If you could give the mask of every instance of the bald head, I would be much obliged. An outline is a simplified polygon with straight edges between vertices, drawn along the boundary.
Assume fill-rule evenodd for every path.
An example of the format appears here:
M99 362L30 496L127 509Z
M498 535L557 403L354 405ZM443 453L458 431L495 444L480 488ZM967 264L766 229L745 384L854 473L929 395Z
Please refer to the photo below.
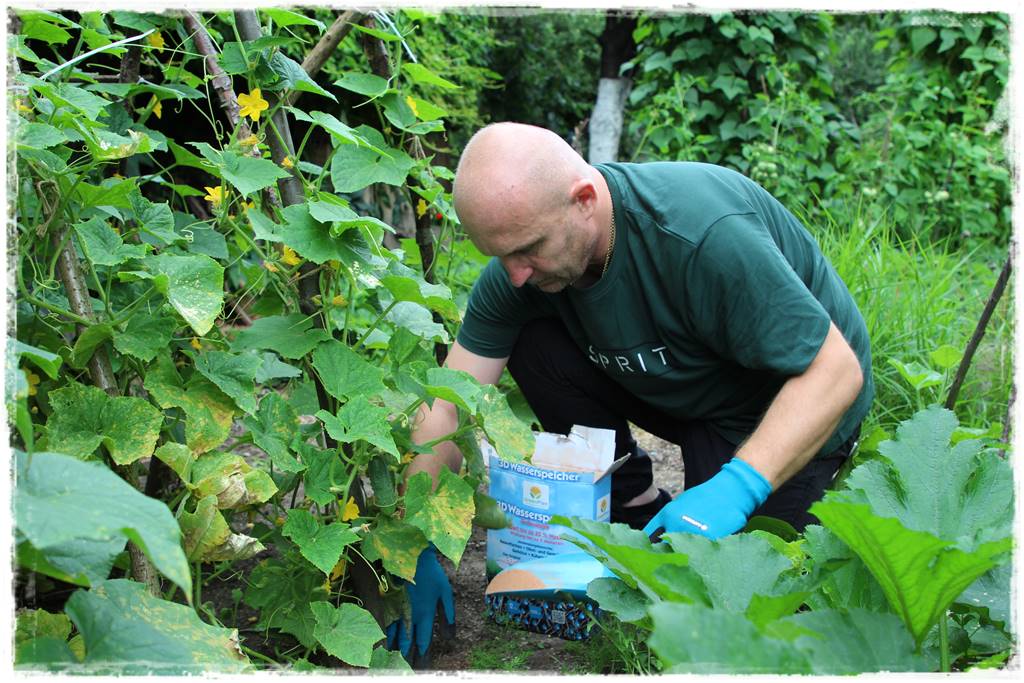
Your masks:
M453 191L454 205L461 222L471 237L527 223L536 215L566 209L572 200L570 192L574 182L581 178L590 178L590 165L558 135L546 129L522 124L506 122L489 125L477 132L468 143L462 155L455 178Z

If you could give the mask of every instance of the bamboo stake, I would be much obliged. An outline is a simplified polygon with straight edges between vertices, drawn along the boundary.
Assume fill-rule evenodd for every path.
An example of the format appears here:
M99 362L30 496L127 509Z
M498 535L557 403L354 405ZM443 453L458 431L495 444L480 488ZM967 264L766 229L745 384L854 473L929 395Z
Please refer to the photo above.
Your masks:
M362 13L354 10L347 10L340 15L327 30L316 46L311 50L302 63L302 67L311 78L317 74L340 43L352 29L352 24L358 21L362 17ZM286 97L286 105L293 106L302 95L302 91L295 90Z

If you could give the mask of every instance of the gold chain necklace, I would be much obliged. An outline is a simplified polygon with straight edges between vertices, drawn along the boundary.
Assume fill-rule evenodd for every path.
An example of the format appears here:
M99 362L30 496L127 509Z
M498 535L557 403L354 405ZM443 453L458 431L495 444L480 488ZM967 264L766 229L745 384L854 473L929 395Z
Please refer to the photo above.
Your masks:
M608 268L615 242L616 230L614 211L614 207L612 205L611 212L611 219L610 240L600 277L604 276Z

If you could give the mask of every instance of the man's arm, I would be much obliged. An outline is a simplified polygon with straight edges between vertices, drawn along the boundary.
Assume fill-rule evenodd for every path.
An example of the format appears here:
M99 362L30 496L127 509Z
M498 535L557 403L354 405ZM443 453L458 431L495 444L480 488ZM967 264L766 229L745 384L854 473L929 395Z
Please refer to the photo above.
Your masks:
M786 381L770 405L758 427L735 454L767 479L774 491L810 461L831 435L846 411L855 400L863 384L863 374L857 357L834 323L830 323L829 331L819 351L805 372Z
M450 402L435 398L432 409L425 404L420 407L412 434L413 442L420 444L442 437L455 431L458 426L458 416L456 406ZM450 369L466 371L482 384L497 384L509 358L489 358L473 353L455 341L452 346L445 364ZM462 461L462 455L452 442L446 441L437 445L432 453L417 455L407 470L407 477L422 471L429 472L436 486L437 478L444 464L453 472L458 472Z

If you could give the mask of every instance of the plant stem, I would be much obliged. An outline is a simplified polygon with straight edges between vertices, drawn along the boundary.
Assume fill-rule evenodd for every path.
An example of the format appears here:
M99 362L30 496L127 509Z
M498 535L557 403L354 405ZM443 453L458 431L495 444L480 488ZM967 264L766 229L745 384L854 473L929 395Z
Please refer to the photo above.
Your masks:
M939 623L940 651L940 670L943 672L950 672L950 655L949 648L948 625L947 612L944 610L940 618Z
M279 663L272 659L244 645L239 644L239 646L243 653L250 657L254 657L277 667Z

